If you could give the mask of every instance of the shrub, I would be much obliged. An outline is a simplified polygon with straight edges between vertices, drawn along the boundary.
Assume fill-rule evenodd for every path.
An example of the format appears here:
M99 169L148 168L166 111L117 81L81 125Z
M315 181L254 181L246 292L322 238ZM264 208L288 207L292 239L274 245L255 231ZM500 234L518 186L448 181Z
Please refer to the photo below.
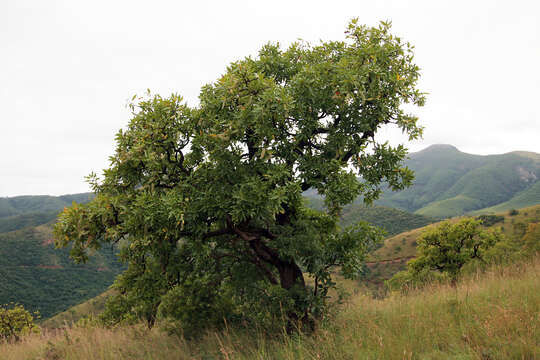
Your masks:
M0 339L8 341L19 341L22 336L32 332L38 332L39 328L34 323L34 316L21 305L16 304L9 308L6 304L5 307L0 307ZM37 313L33 314L37 316Z
M402 285L418 285L435 278L448 278L454 285L463 266L474 260L484 261L486 252L502 239L501 232L489 232L481 228L481 221L467 218L454 224L448 221L443 222L439 226L425 230L418 242L418 257L408 262L406 271L395 276L387 284L390 288L395 289Z
M481 221L482 221L482 225L487 226L491 226L497 223L505 221L504 220L504 216L494 215L481 215L476 218Z

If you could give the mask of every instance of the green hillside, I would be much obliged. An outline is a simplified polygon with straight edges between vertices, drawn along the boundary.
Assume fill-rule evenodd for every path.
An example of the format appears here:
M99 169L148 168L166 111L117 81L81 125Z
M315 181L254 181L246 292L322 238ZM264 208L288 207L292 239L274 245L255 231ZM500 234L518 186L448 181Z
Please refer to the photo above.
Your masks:
M344 208L341 217L341 225L346 226L352 225L360 221L365 221L381 228L385 230L388 236L394 235L409 230L425 226L435 221L428 217L411 213L401 210L376 205L372 206L367 206L360 204L353 204Z
M386 231L386 235L391 236L409 230L427 225L435 221L431 218L422 215L410 213L406 211L377 205L367 206L360 202L344 206L340 220L340 225L344 227L352 225L360 221L364 221L381 228ZM322 209L324 205L322 199L312 192L306 196L308 199L308 205L316 209Z
M83 302L55 315L47 320L43 321L40 325L45 328L60 328L68 324L74 324L80 319L86 317L97 317L104 310L107 299L113 294L112 288L97 296Z
M38 212L33 212L27 213L20 215L16 215L0 218L0 233L8 232L18 230L23 228L41 225L52 221L57 218L58 213L57 209L52 211Z
M450 145L434 145L416 153L411 153L405 164L415 172L415 182L411 187L399 192L385 191L377 202L381 205L398 208L419 214L439 218L443 218L461 215L466 213L507 203L524 206L539 203L535 200L540 198L540 155L535 153L515 152L499 155L490 155L484 156L467 154L462 152Z
M34 310L39 310L43 318L48 317L105 291L122 269L116 258L115 251L110 248L100 250L87 264L81 265L74 264L69 257L69 249L55 249L52 240L52 234L50 225L42 225L35 227L28 227L15 231L0 234L0 303L19 302L27 309Z
M0 198L0 218L1 218L30 213L58 211L69 205L74 201L78 203L83 203L89 201L93 195L90 193L82 193L80 194L75 194L59 196L49 196L45 195L41 196L21 196Z
M426 228L433 225L428 226L407 231L385 239L384 243L380 248L373 252L368 260L366 270L362 281L367 281L373 283L379 284L393 276L397 272L405 269L407 261L416 256L416 245L418 240ZM540 222L540 205L536 205L531 207L522 208L511 213L509 211L497 214L497 222L490 223L488 227L500 229L508 238L519 240L524 235L530 223L531 224Z
M517 209L530 206L537 204L540 204L540 180L528 188L518 193L514 197L507 201L496 205L491 207L481 209L471 213L477 215L480 214L486 214L502 212L507 211L511 209Z

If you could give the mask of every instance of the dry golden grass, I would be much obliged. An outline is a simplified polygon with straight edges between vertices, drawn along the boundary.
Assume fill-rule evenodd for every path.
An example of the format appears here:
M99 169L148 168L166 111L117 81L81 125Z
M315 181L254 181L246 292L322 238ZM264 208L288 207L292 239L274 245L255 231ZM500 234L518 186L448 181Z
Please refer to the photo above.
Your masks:
M363 294L354 295L339 314L310 335L298 334L293 336L269 335L253 329L230 329L219 333L211 332L196 341L189 341L166 334L157 329L149 331L141 326L123 327L112 329L75 327L54 333L30 336L17 344L0 344L0 356L1 360L40 359L295 359L540 359L540 256L528 263L493 268L486 273L471 275L456 286L435 285L406 295L394 294L383 300L375 300Z

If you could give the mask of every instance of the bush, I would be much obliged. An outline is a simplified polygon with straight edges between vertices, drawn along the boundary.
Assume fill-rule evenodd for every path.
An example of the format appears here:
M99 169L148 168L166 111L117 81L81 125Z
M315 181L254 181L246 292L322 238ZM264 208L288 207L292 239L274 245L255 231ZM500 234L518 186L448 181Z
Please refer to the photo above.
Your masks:
M6 307L0 307L0 339L8 341L19 341L22 336L32 332L39 332L39 328L34 323L34 316L21 305L16 304L10 308ZM37 313L33 314L37 316Z
M497 223L505 221L504 220L504 216L492 215L481 215L476 218L481 221L482 221L482 225L486 226L491 226Z
M515 209L511 209L509 212L510 217L511 216L514 216L519 214L519 211Z
M446 221L433 228L426 229L418 241L417 254L416 258L408 262L406 271L396 274L386 285L391 289L396 289L402 286L416 286L437 279L449 279L454 285L462 268L468 263L478 260L484 263L486 253L497 243L503 239L501 232L491 232L482 228L479 220L465 218L456 223Z

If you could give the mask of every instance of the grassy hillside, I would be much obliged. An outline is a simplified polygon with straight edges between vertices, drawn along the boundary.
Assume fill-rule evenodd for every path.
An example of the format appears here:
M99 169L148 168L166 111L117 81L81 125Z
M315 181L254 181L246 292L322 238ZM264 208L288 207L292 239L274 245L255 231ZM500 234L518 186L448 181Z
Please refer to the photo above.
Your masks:
M83 203L89 201L93 195L90 193L82 193L80 194L75 194L59 196L23 196L0 198L0 218L30 213L57 211L60 211L63 207L71 205L73 201L79 203Z
M47 319L40 324L43 328L54 329L64 327L75 323L83 317L94 317L101 313L105 309L105 305L108 298L112 293L113 290L108 290L97 296L83 302L55 315L51 318Z
M381 284L399 271L404 270L406 266L406 262L416 255L416 245L418 240L427 227L427 226L402 233L386 239L382 247L373 252L367 264L366 272L362 281L368 281L377 284ZM524 234L529 224L540 222L540 204L535 206L519 209L515 215L511 215L509 211L497 214L503 218L503 220L489 226L491 228L499 228L507 237L514 238L521 238ZM435 226L438 224L428 225L429 226Z
M483 274L475 274L461 281L456 288L436 284L419 292L406 295L394 295L383 300L376 300L360 293L353 296L338 315L328 320L312 335L298 334L294 336L278 335L271 336L256 329L228 329L224 332L203 334L202 339L190 341L169 335L155 328L149 331L140 326L105 329L97 327L77 327L58 333L31 336L17 344L0 344L0 352L5 360L22 359L238 359L456 359L540 359L540 262L538 258L530 263L494 268Z
M464 153L449 145L434 145L419 152L410 154L410 159L404 163L414 171L416 178L413 186L397 193L385 191L377 203L383 205L402 209L431 217L443 218L466 214L465 213L506 203L525 206L539 203L535 199L540 199L540 155L534 153L516 152L500 155L479 156Z
M89 263L82 265L74 264L69 258L69 249L55 249L52 240L51 225L41 225L37 227L29 227L19 230L0 234L0 273L2 277L0 284L0 303L18 302L31 310L39 310L44 318L66 309L87 299L102 293L112 282L121 269L112 248L103 249L90 259Z
M517 194L511 199L505 202L498 204L494 206L485 208L472 212L472 215L487 214L491 214L508 211L508 210L515 209L532 206L536 204L540 204L540 181L534 184L528 188L522 191Z

